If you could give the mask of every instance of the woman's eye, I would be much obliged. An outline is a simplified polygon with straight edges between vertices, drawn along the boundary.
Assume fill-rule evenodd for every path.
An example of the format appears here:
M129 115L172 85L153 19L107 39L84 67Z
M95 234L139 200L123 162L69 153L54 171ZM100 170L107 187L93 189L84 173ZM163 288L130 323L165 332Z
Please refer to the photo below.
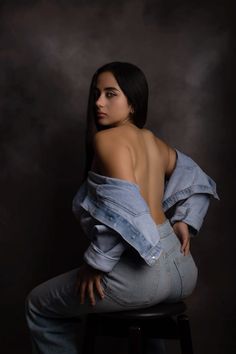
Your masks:
M115 94L111 92L107 92L107 97L109 98L115 96Z

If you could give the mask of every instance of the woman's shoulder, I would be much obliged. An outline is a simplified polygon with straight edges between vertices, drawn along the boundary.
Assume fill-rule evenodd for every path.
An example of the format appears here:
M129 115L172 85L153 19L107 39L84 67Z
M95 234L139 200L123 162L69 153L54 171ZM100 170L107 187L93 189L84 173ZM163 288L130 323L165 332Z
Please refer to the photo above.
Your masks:
M94 135L94 139L99 139L100 137L104 137L109 136L107 137L114 135L112 136L117 136L121 135L121 132L125 130L124 129L123 127L112 127L107 129L103 129L99 131L97 131Z
M120 129L115 128L115 129L112 128L110 129L100 131L95 134L93 143L95 158L104 160L105 159L107 163L118 164L119 161L124 161L130 158L130 143L125 134L122 135L119 130ZM128 161L125 162L128 163Z
M132 130L128 128L130 127L124 129L124 127L112 127L112 128L101 130L95 133L93 138L94 146L95 148L98 144L101 145L106 144L108 143L114 146L118 144L119 146L123 141L124 145L129 140L128 137L132 132Z

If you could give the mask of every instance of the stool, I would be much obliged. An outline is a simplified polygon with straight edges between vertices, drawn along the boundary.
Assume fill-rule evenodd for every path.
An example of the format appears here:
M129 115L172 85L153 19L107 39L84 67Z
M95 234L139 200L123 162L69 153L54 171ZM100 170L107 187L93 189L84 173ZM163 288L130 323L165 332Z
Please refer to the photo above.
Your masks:
M94 354L94 347L96 336L124 337L128 337L129 349L129 354L139 354L143 353L143 348L144 340L148 338L171 339L178 339L180 342L182 354L193 354L190 326L188 318L185 312L187 308L185 302L179 302L177 303L161 303L154 306L142 309L138 309L118 312L88 314L85 332L83 354Z

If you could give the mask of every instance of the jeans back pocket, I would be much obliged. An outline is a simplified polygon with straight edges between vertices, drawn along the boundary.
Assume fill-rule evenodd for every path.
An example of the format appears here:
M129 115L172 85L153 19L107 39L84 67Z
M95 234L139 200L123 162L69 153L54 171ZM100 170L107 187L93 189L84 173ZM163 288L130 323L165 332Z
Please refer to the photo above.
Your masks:
M187 255L181 254L173 259L175 266L176 267L180 277L181 283L181 298L184 298L190 295L193 291L196 285L198 274L198 270L196 265L190 252Z

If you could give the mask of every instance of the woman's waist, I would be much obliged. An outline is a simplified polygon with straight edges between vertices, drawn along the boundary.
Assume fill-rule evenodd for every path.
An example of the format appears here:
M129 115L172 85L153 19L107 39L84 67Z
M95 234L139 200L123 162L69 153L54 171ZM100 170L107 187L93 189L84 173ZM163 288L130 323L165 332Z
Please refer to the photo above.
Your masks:
M163 239L169 236L174 233L173 227L172 226L169 220L170 219L165 218L165 220L161 223L156 223L156 225L158 232L160 236L160 239Z
M152 208L149 205L150 214L153 220L157 225L162 224L166 221L167 218L163 209L162 205L161 204L158 206L156 206Z

